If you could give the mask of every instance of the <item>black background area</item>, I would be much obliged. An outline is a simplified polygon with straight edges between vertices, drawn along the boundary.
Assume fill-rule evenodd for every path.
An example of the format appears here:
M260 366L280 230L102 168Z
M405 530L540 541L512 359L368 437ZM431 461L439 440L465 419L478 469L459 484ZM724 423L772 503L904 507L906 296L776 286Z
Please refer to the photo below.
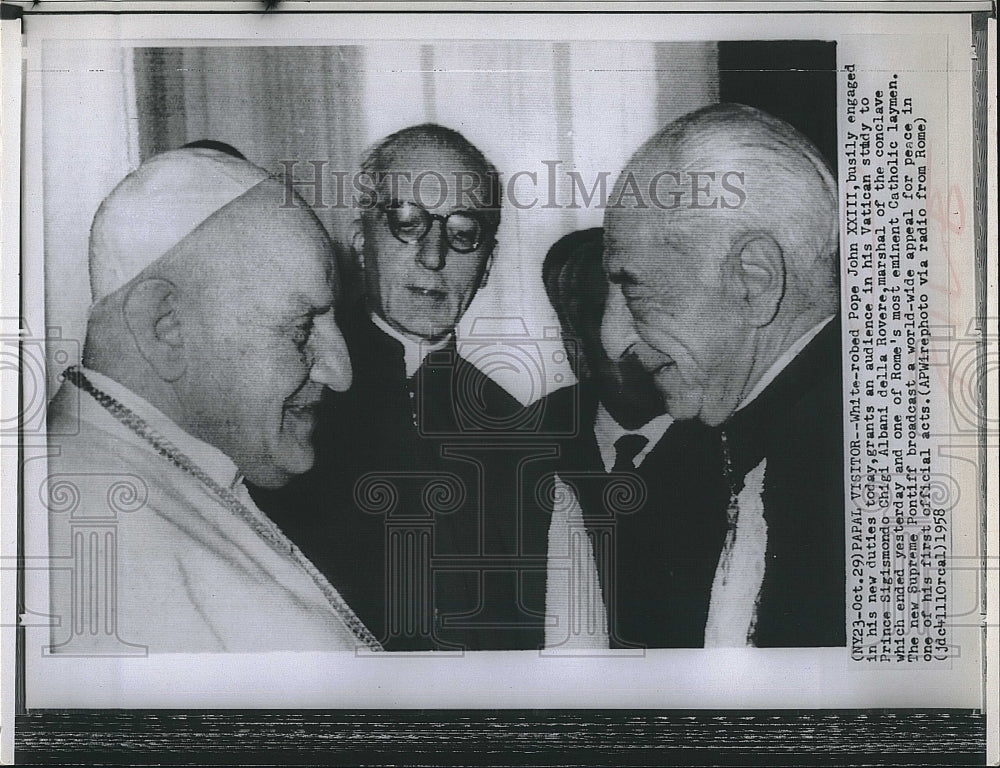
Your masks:
M812 140L836 174L837 168L837 115L836 44L832 42L779 40L775 41L731 41L718 43L719 83L720 101L741 103L764 110L790 123Z

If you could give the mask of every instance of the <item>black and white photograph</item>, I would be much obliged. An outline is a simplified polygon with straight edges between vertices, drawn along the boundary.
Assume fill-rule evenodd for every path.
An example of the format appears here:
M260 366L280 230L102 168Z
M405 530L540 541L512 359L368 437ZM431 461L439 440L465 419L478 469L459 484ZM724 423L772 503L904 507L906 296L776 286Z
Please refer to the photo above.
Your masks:
M640 143L621 168L577 169L574 126L617 147L581 146L583 156L621 153L622 133L638 137L637 120L622 115L619 130L592 130L604 117L575 104L571 45L507 45L507 63L552 61L548 84L531 71L523 84L487 74L417 79L407 125L373 141L356 105L366 94L365 51L350 47L136 49L134 55L139 164L101 200L90 226L86 268L90 289L80 361L66 369L50 407L50 554L74 566L51 576L54 653L312 650L536 650L587 641L585 647L844 646L845 640L843 453L836 180L821 150L777 110L831 144L835 133L835 46L827 42L652 44L646 55L692 69L686 78L663 77L625 90L618 77L604 83L630 102L668 103L677 116ZM494 45L420 45L421 62L502 62ZM748 56L789 62L767 81L720 69L719 62ZM112 499L114 536L73 512L103 507ZM50 273L46 293L68 304L68 269ZM469 107L484 93L498 93L495 111ZM580 52L595 64L613 52L595 45ZM455 334L471 308L479 313L460 342ZM769 111L747 103L778 91ZM571 229L584 216L604 227Z
M985 245L982 187L973 168L983 136L970 129L980 95L969 16L871 16L863 29L844 16L514 15L269 12L265 15L25 16L20 173L20 281L18 327L17 472L17 540L8 554L17 559L17 698L27 710L288 709L741 710L920 708L979 710L986 622L983 481L990 423L982 391Z

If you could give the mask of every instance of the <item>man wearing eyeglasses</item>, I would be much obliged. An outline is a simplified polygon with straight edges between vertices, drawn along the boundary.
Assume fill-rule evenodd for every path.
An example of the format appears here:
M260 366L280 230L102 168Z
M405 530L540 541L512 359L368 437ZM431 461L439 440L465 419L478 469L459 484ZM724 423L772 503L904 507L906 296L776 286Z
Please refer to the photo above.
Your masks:
M538 647L544 639L540 620L544 588L540 572L532 585L516 568L497 567L500 558L518 555L518 454L504 449L504 439L515 434L522 408L506 391L456 353L455 327L488 277L500 221L500 177L482 152L456 131L428 123L401 130L378 143L363 158L351 246L360 273L361 297L342 320L354 370L354 387L322 412L315 435L317 459L315 469L278 495L259 499L286 532L307 552L388 650L494 649ZM526 604L538 610L534 618L521 610Z
M459 134L439 126L426 125L409 128L394 134L372 149L362 162L361 177L372 192L358 200L362 215L356 220L352 245L361 267L367 304L373 322L407 348L415 344L426 351L452 337L454 330L476 293L488 277L500 216L500 192L497 172L481 152Z

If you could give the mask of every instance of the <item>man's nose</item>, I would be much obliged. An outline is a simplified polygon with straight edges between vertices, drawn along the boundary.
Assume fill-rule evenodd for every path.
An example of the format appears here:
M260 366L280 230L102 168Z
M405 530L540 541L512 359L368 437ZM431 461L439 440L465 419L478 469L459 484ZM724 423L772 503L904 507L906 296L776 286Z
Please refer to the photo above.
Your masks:
M352 366L346 343L334 319L332 311L315 318L310 344L313 351L313 362L310 372L311 380L324 385L335 391L342 392L350 388L352 381Z
M432 271L437 271L443 268L449 247L445 230L445 222L434 220L425 237L420 241L417 257L418 263L425 268Z
M601 327L601 341L606 353L611 360L619 360L629 348L639 341L632 317L628 309L624 296L620 287L616 285L610 285Z

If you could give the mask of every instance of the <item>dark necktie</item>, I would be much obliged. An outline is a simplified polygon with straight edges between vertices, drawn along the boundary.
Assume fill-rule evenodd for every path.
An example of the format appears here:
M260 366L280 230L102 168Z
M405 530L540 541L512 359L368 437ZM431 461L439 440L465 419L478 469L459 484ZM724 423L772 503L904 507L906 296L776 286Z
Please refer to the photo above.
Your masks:
M635 470L635 460L638 455L645 447L649 441L647 437L639 434L625 434L616 440L614 445L616 454L612 472L630 472Z

